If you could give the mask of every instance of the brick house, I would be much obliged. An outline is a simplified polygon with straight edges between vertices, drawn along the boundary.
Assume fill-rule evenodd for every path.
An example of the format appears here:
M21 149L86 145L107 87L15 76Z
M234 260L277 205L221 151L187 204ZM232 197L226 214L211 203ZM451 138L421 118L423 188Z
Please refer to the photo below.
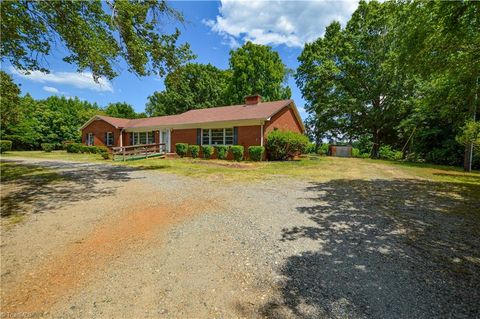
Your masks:
M205 145L243 145L246 153L249 146L264 145L266 135L273 130L286 130L304 133L304 125L293 100L284 100L268 102L262 102L259 95L245 97L245 104L211 108L191 110L177 115L154 117L138 119L124 119L98 115L93 117L81 127L82 135L82 143L89 145L97 145L112 147L147 144L164 143L168 152L175 152L175 143L182 143Z

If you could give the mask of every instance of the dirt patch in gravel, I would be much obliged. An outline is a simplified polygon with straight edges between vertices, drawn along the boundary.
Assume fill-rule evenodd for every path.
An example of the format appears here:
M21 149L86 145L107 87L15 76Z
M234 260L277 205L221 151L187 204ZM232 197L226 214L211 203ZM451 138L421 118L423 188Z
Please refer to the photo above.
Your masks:
M157 236L159 232L174 224L201 212L208 210L208 203L201 204L190 202L185 202L178 206L165 205L153 207L141 207L126 209L125 212L100 224L82 240L70 245L62 252L31 273L2 299L3 306L2 310L8 312L38 312L47 310L60 298L74 290L79 288L94 278L96 273L106 268L109 263L129 251L147 248L151 236ZM195 206L195 210L190 209Z

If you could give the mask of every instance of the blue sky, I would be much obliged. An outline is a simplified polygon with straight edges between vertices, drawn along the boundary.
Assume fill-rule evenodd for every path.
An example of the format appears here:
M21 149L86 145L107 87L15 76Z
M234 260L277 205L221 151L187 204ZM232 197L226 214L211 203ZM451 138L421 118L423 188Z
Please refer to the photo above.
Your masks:
M228 67L229 51L249 40L255 43L269 45L279 53L284 63L290 68L295 70L298 64L297 59L305 42L309 42L323 35L326 26L333 20L337 20L344 24L358 5L356 0L335 1L261 1L181 1L169 2L172 7L183 13L186 21L183 25L177 25L181 32L180 41L189 43L193 52L197 57L195 62L212 64L223 69ZM52 95L77 96L82 99L104 106L111 102L126 102L134 106L136 112L143 112L147 98L153 92L164 88L163 79L153 76L140 78L128 72L126 66L121 63L118 70L119 76L110 81L102 79L99 85L94 83L88 71L81 74L76 72L75 66L64 63L61 59L64 55L64 48L55 48L47 59L51 73L47 75L35 72L25 76L6 63L1 67L14 76L15 82L21 84L22 94L29 93L36 98L45 98ZM289 84L292 90L292 96L304 117L303 106L304 102L294 80L290 77ZM167 29L174 26L166 25Z

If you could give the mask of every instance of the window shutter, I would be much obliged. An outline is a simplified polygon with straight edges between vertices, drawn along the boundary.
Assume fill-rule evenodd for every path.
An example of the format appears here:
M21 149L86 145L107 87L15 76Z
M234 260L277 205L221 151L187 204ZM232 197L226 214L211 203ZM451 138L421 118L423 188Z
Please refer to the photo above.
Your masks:
M104 144L107 145L108 145L108 134L106 131L104 134Z
M133 145L133 133L129 133L130 141L130 145Z
M238 144L238 127L234 127L233 130L233 144L236 145Z
M197 128L197 145L201 145L202 143L202 132L200 128Z

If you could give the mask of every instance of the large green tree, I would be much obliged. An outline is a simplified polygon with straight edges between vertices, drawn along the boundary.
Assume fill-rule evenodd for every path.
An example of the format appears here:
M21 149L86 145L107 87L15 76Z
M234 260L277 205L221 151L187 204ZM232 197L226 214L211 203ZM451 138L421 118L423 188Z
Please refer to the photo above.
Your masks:
M115 102L117 103L112 103L108 104L104 110L104 111L107 115L112 117L123 118L132 119L145 117L145 114L141 113L136 113L134 109L130 104L123 102Z
M189 63L168 74L165 80L165 91L155 92L149 97L146 106L146 113L150 116L156 116L178 114L193 109L213 107L228 104L227 93L227 87L230 77L230 72L221 70L210 64L205 65L194 63Z
M35 70L48 71L48 65L45 58L50 54L53 45L63 44L68 54L63 58L64 62L75 64L79 71L91 70L95 80L103 76L110 79L118 75L114 67L122 59L127 63L129 71L141 76L152 74L163 75L192 57L188 44L178 45L179 29L168 35L163 30L166 22L183 21L182 16L167 5L166 1L158 0L135 1L119 0L110 0L103 2L99 0L85 1L68 0L46 1L16 0L18 1L1 1L1 44L0 49L2 61L7 60L19 69L27 71Z
M21 92L19 86L14 83L10 75L0 70L0 84L1 88L0 93L0 134L3 135L4 130L9 126L17 122L19 118L19 110L20 94Z
M474 120L478 104L480 68L480 3L475 1L457 1L451 2L433 1L423 2L411 2L400 10L396 20L397 29L396 36L401 45L400 49L399 64L413 74L419 79L415 111L404 124L405 129L412 131L415 129L414 141L411 145L412 150L437 162L452 164L458 163L464 157L464 168L469 169L469 164L471 145L466 145L463 151L454 136L463 134L463 128L468 121Z
M349 140L369 136L373 142L371 157L377 157L381 144L394 144L399 140L395 129L408 114L411 103L407 95L410 86L408 77L395 62L397 47L392 31L395 26L390 3L366 2L362 0L343 31L337 21L328 26L324 37L306 46L299 58L300 65L295 76L297 83L307 103L307 108L317 141L329 134Z
M267 101L286 99L290 98L291 94L291 90L285 83L290 72L283 63L278 53L274 51L268 46L255 44L248 42L241 47L230 52L230 56L229 63L232 76L229 87L229 98L232 104L243 104L245 95L260 94L266 102Z

